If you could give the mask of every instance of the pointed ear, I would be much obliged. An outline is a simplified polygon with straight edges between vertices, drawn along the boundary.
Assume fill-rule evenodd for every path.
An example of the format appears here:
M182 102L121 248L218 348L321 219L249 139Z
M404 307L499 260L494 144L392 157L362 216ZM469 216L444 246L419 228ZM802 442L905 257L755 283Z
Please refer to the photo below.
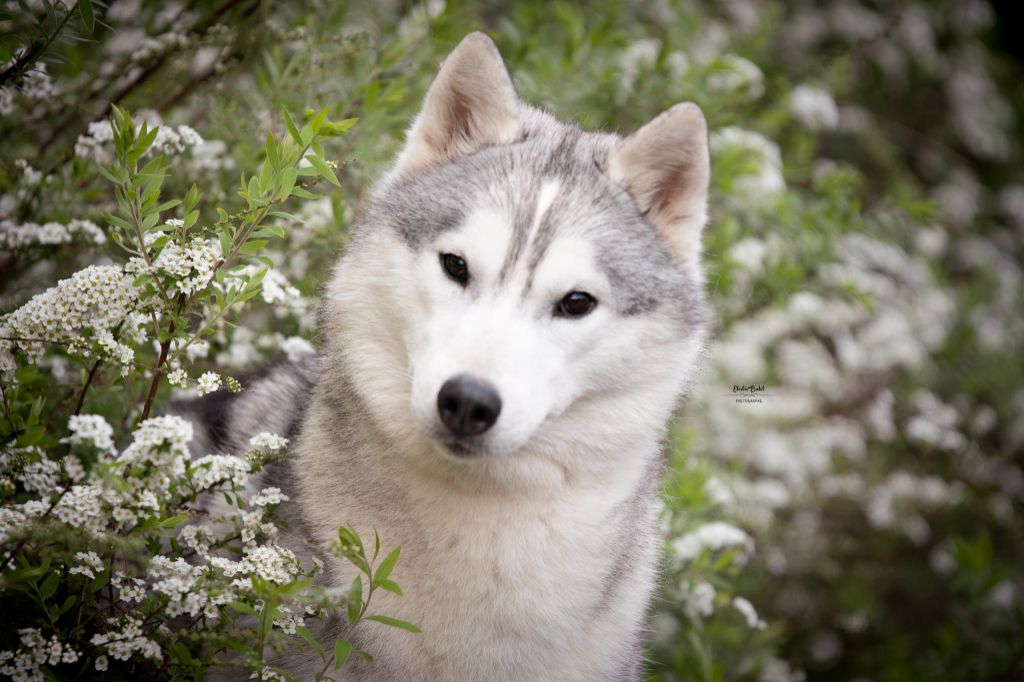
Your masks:
M421 111L407 134L407 141L394 170L395 175L410 175L437 164L471 154L489 145L513 141L518 131L517 111L518 101L511 79L494 42L485 33L475 32L465 37L444 61L428 91Z
M680 103L664 112L630 136L618 143L609 156L607 171L612 178L626 189L647 219L662 236L676 257L683 261L699 258L700 234L706 220L706 204L710 175L707 126L700 108L692 103Z

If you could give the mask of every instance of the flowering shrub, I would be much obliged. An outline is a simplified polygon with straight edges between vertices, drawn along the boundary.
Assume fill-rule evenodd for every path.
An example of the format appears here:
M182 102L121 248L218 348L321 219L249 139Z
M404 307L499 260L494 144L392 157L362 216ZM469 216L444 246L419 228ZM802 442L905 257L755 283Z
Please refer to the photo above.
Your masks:
M649 640L652 680L936 679L999 680L1024 676L1020 506L1024 500L1024 373L1019 352L1024 334L1024 179L1021 175L1021 68L993 47L1000 38L993 8L982 0L935 0L915 3L598 0L583 10L564 3L418 3L401 12L386 3L153 3L119 0L110 4L31 2L0 16L0 356L0 553L1 673L19 680L109 675L198 678L215 665L237 666L267 680L281 674L267 663L280 647L312 647L328 676L354 653L343 636L331 652L312 640L306 623L340 607L351 630L366 616L370 591L388 588L397 550L382 558L345 529L336 549L365 571L345 595L316 590L316 571L277 543L277 508L290 502L277 489L247 490L247 476L288 453L282 436L262 433L244 452L188 458L189 426L168 413L172 399L246 388L236 373L265 359L312 354L316 293L354 217L354 201L391 156L440 58L466 32L484 26L497 39L523 97L590 126L629 131L680 99L700 103L710 123L714 174L705 261L717 326L705 365L673 429L663 512L666 558Z

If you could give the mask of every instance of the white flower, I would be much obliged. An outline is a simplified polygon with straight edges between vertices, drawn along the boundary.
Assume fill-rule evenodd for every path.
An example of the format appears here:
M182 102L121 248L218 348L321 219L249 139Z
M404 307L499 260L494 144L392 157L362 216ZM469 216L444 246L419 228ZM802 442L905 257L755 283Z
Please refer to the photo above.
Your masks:
M254 496L250 498L249 502L251 506L259 507L275 505L288 500L288 496L283 494L279 488L273 487L267 487Z
M788 662L780 659L772 659L767 662L762 669L758 677L758 682L804 682L805 678L804 672L800 669L792 668Z
M761 630L765 629L767 625L758 615L754 607L749 600L738 596L733 598L732 604L744 617L749 628Z
M700 581L687 592L685 599L685 611L690 618L695 620L699 618L710 616L714 610L714 601L716 594L715 588L711 584L704 581Z
M785 191L786 186L782 171L781 152L778 145L759 133L735 127L727 127L714 132L711 137L711 147L713 152L718 153L734 150L751 157L755 163L751 170L742 173L733 181L733 193L738 199L749 201L756 205L764 203Z
M230 482L240 486L244 485L249 475L249 465L245 460L238 457L227 455L208 455L195 460L190 467L192 482L195 487L201 490L209 489L223 482Z
M94 663L96 671L102 672L107 671L109 666L108 659L105 655L101 655L96 658Z
M288 439L281 437L280 435L267 432L260 432L250 438L249 442L250 446L256 449L276 453L286 448L288 444Z
M745 531L724 522L717 521L706 524L671 542L676 558L684 562L694 561L706 548L714 551L730 547L739 547L748 548L752 543L752 539Z
M271 304L280 303L286 303L301 296L299 290L290 283L285 276L276 270L268 269L262 282L261 296L264 301Z
M759 273L763 270L765 260L768 250L764 240L754 237L749 237L733 244L728 253L729 258L746 270L753 273Z
M221 246L217 240L205 240L200 237L194 237L185 248L172 241L167 243L153 263L155 270L172 278L168 293L169 297L176 292L189 296L202 290L212 281L214 270L221 258Z
M315 348L310 342L303 338L296 336L286 338L282 341L280 347L285 353L289 361L296 362L305 356L315 354Z
M111 578L111 583L114 588L118 590L120 599L129 603L141 603L146 597L149 592L149 586L145 581L139 578L130 577L116 571Z
M793 89L790 98L790 107L795 119L810 130L833 130L839 125L839 110L837 104L828 92L822 89L804 84L802 84Z
M187 546L202 555L206 554L214 540L213 534L207 527L200 525L188 525L182 529L179 535L179 539Z
M16 477L27 491L48 494L57 488L60 471L60 463L47 459L41 459L26 465Z
M114 451L113 429L101 415L73 415L69 418L68 427L72 434L61 441L72 444L80 444L85 443L103 451Z
M276 545L252 547L240 563L240 571L244 573L279 585L288 583L296 579L301 574L301 568L297 558L290 550ZM250 581L243 578L236 578L233 582L235 586L244 588L250 586Z
M179 368L168 373L167 378L170 385L183 388L187 385L188 377L187 373L183 368Z
M98 647L103 647L108 655L116 660L127 661L136 653L144 657L159 661L163 658L160 646L154 641L143 636L142 620L128 616L120 624L117 618L108 619L108 624L114 628L106 633L98 633L91 638L90 643ZM99 659L95 665L100 666Z
M103 491L100 487L91 485L76 485L63 495L55 507L53 513L61 522L74 527L99 532L106 528L109 519L103 504Z
M647 38L632 42L622 53L617 71L619 84L622 94L628 94L634 90L637 78L641 72L653 68L661 49L661 42L654 38Z
M109 121L104 120L89 123L86 132L77 139L74 146L75 156L84 159L93 159L101 163L108 163L112 158L110 147L113 141L113 130Z
M216 372L208 371L201 375L198 380L197 383L198 392L200 396L216 391L221 388L221 378Z
M740 93L749 98L756 99L764 93L764 75L761 69L751 61L743 57L733 54L725 54L716 63L717 69L709 75L706 82L708 89L714 92L735 92Z
M133 441L127 449L122 452L116 460L119 464L123 465L133 478L137 477L146 488L160 492L166 492L172 484L184 476L190 456L187 445L192 438L193 432L191 424L186 420L177 416L170 415L146 419L133 434Z
M80 563L69 570L69 574L80 574L92 579L96 577L96 573L105 569L102 560L95 552L90 551L88 552L80 552L76 553L75 557Z

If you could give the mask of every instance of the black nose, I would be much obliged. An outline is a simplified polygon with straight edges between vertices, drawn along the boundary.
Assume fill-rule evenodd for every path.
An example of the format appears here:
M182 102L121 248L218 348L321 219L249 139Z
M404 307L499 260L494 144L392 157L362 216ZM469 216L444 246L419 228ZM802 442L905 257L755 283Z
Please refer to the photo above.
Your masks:
M467 375L458 375L444 383L439 392L437 402L439 414L443 423L457 436L475 436L484 433L496 422L501 410L501 400L496 390L491 384Z

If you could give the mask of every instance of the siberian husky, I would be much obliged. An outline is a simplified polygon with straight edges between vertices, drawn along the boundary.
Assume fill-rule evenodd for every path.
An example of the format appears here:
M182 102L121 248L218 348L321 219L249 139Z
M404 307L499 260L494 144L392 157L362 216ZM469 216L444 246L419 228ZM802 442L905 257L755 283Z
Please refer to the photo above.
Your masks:
M708 326L699 253L710 173L706 123L696 104L678 103L628 137L584 130L520 101L494 42L481 32L467 36L443 62L395 164L376 187L324 293L320 354L310 362L275 366L238 396L210 396L186 408L196 428L195 452L241 451L254 432L275 431L292 438L289 456L263 474L262 484L284 488L292 546L328 547L343 524L403 550L393 577L405 594L375 593L375 610L417 624L418 634L367 621L355 629L355 645L374 654L375 662L350 661L345 680L635 680L641 673L641 643L659 556L654 513L667 422L696 364ZM343 588L355 577L351 565L324 549L326 583ZM277 662L305 680L322 666L314 656ZM344 627L343 615L318 633L328 646Z

